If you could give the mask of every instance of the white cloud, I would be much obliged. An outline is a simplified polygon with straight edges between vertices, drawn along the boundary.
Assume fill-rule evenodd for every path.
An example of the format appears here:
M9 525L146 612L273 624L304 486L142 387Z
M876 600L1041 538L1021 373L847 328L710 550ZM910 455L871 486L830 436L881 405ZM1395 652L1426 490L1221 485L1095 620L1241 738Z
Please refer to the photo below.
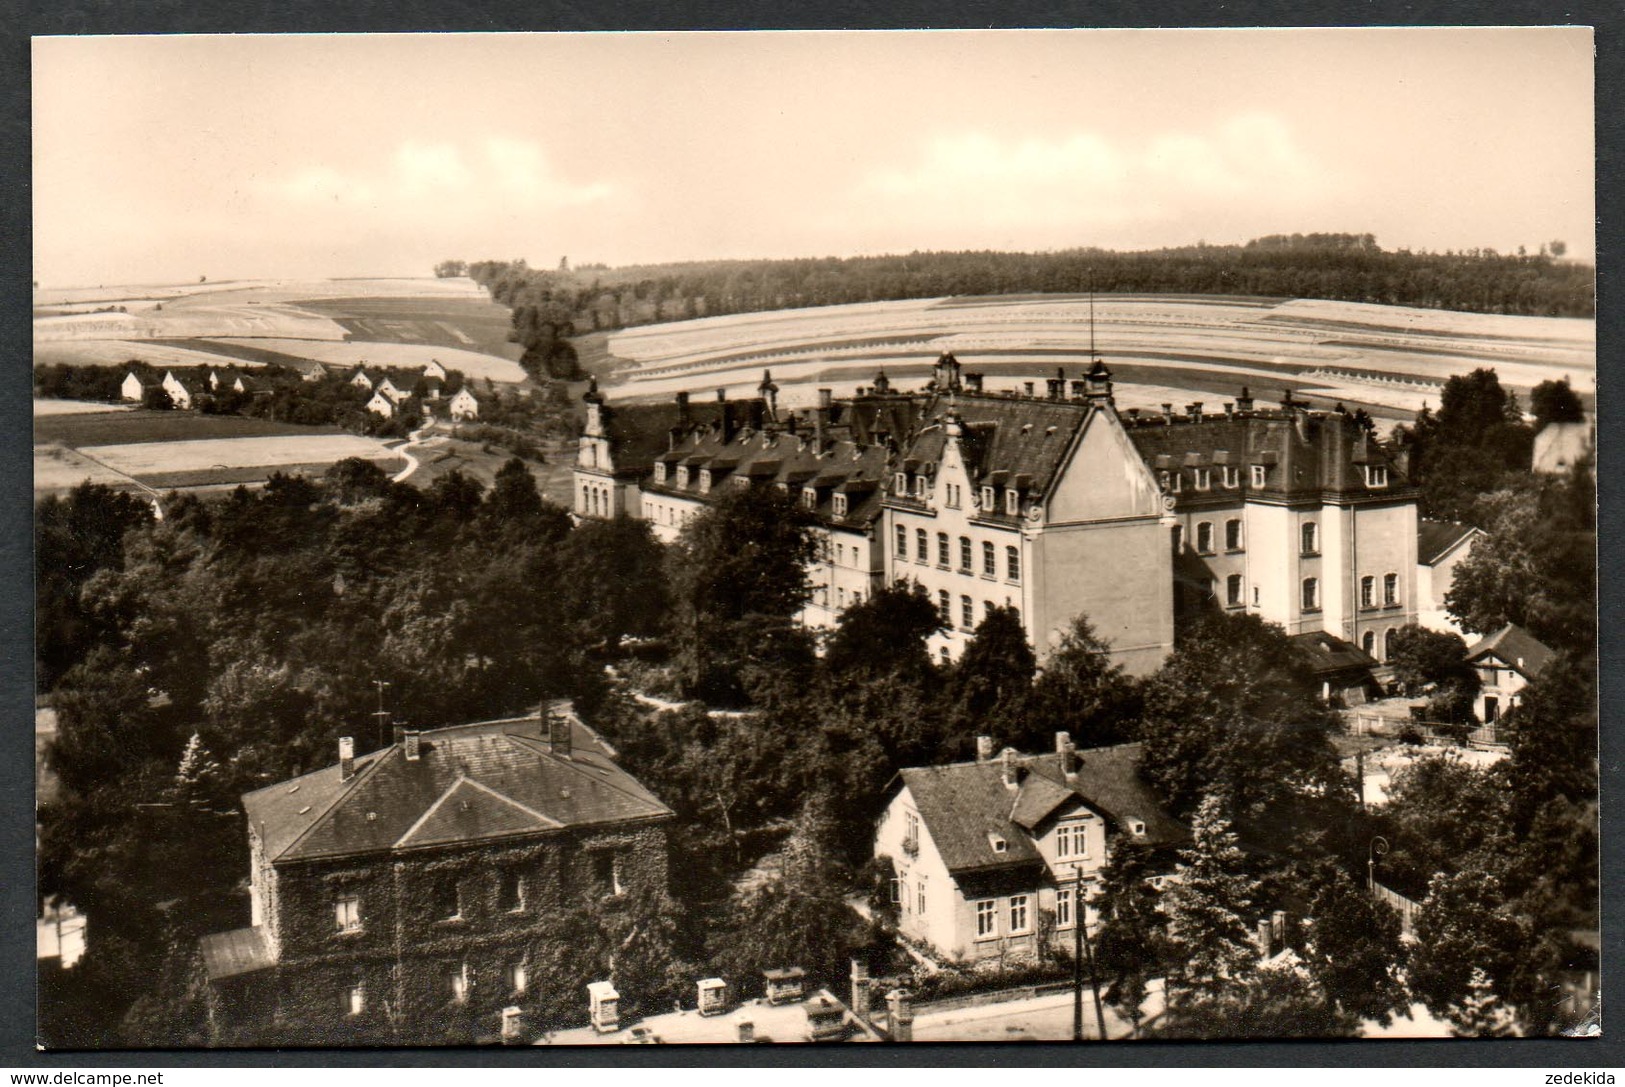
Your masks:
M871 221L922 230L957 228L973 245L983 240L975 232L1021 241L1038 232L1049 238L1068 230L1110 230L1170 223L1221 212L1224 219L1304 206L1328 194L1331 179L1298 149L1287 126L1269 115L1237 116L1205 132L1166 131L1118 141L1084 130L1054 140L1009 139L985 132L968 132L931 138L911 162L869 172L854 189L853 201Z

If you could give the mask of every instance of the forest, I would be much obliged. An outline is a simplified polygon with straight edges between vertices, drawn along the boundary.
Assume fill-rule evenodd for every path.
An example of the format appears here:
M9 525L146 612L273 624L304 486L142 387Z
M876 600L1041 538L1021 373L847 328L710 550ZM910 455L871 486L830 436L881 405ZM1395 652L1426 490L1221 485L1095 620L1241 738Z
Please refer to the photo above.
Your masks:
M1084 616L1041 671L1014 612L992 610L957 663L934 663L924 642L940 621L932 602L902 586L878 590L821 634L798 624L814 530L797 505L769 488L730 492L663 546L642 521L580 522L542 501L522 462L509 463L489 490L453 472L420 491L353 460L314 480L285 477L211 501L171 496L157 520L149 503L90 484L37 504L37 640L42 691L60 717L53 759L63 795L41 811L40 892L65 895L91 917L91 954L43 994L44 1031L56 1044L195 1044L207 1038L193 963L197 936L246 923L246 851L238 795L329 763L338 735L354 735L362 752L387 741L374 718L383 681L394 722L419 729L529 712L544 698L568 696L620 751L625 765L672 808L670 901L647 903L634 999L666 1007L702 975L747 979L766 966L799 961L821 982L839 983L849 949L893 947L887 872L870 861L873 821L899 768L972 758L977 734L1034 753L1066 729L1081 748L1132 740L1144 744L1143 773L1170 811L1193 828L1182 886L1156 893L1143 878L1153 860L1124 847L1106 870L1098 957L1109 1001L1132 1020L1149 978L1167 977L1171 1011L1145 1030L1163 1035L1343 1034L1421 1001L1464 1033L1547 1032L1561 1025L1553 987L1594 960L1569 934L1596 924L1595 492L1588 471L1537 479L1513 462L1524 424L1490 371L1453 380L1438 410L1411 432L1429 501L1484 528L1449 603L1471 633L1519 621L1560 652L1514 716L1511 757L1483 771L1443 758L1423 759L1396 780L1388 806L1364 809L1344 765L1337 721L1281 628L1218 613L1184 627L1162 669L1138 681L1113 668ZM579 980L604 967L627 917L603 918L561 915L556 969L534 995L537 1021L563 1027L580 1018ZM1300 942L1309 978L1261 970L1244 953L1253 918L1277 908L1314 918ZM1379 832L1393 843L1382 879L1421 903L1419 944L1401 946L1394 917L1362 892L1370 840ZM1068 977L1065 956L924 978L879 955L926 995L1031 976ZM1461 682L1465 642L1443 635L1407 649L1406 680L1421 692ZM1537 411L1571 411L1559 390L1542 390ZM872 921L849 908L850 895L870 895Z
M586 265L549 270L530 268L524 260L443 261L435 274L467 274L513 312L513 339L526 347L522 364L534 373L572 379L578 366L571 336L665 321L803 307L948 296L1108 293L1196 294L1321 299L1515 315L1594 317L1594 267L1563 259L1563 242L1541 243L1535 255L1479 249L1438 253L1381 249L1370 234L1269 235L1241 245L1196 245L1130 253L1087 248L1031 253L984 251L916 253L844 258L709 261L614 268Z

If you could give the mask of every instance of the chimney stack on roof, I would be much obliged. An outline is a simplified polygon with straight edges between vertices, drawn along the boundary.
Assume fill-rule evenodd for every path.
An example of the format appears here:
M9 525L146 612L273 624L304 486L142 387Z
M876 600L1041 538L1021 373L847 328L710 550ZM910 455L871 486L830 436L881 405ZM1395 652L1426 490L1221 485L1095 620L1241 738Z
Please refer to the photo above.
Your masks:
M1193 402L1187 405L1187 413L1190 420L1193 423L1202 421L1202 412L1203 406L1202 402Z
M547 713L548 729L548 737L551 750L554 755L570 759L572 753L572 745L571 724L568 715L558 710L549 709Z
M1233 419L1235 412L1235 406L1233 402L1224 402L1223 407L1224 413L1227 419Z
M978 735L976 739L976 747L977 761L982 762L991 761L993 754L993 738L988 735Z
M983 375L979 372L966 372L964 375L964 381L967 392L978 394L983 393Z
M1002 753L1002 780L1006 787L1015 787L1019 782L1019 765L1017 752L1013 748L1007 747Z
M1034 387L1034 382L1030 381L1023 382L1024 394L1027 398L1031 398L1035 396Z
M1172 403L1164 402L1161 406L1165 424L1172 425L1175 417Z
M1077 769L1076 762L1075 746L1068 731L1057 731L1055 735L1056 752L1061 756L1060 761L1062 772L1069 777L1075 775Z
M347 781L354 776L354 761L355 755L353 737L340 737L338 743L339 753L340 781Z
M417 730L405 730L403 743L405 758L409 761L417 761L421 756L421 732Z
M1240 412L1251 413L1254 409L1254 401L1247 386L1243 386L1239 397L1236 402L1237 410Z
M675 393L675 399L678 411L679 425L686 427L690 419L689 402L689 394L685 389Z

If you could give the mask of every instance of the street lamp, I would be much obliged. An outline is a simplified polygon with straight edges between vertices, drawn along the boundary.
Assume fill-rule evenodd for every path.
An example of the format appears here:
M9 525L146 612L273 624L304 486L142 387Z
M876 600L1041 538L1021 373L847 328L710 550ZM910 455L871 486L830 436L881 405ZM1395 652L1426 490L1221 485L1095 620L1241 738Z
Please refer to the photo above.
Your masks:
M1075 886L1073 908L1073 919L1075 940L1074 963L1074 1041L1083 1041L1082 978L1083 964L1087 961L1100 1040L1106 1040L1106 1030L1097 975L1092 954L1092 948L1086 932L1086 911L1084 903L1084 883L1082 866L1074 864Z
M1379 835L1372 838L1368 847L1368 889L1374 894L1376 886L1374 876L1374 870L1377 857L1385 855L1389 852L1389 842L1383 837Z

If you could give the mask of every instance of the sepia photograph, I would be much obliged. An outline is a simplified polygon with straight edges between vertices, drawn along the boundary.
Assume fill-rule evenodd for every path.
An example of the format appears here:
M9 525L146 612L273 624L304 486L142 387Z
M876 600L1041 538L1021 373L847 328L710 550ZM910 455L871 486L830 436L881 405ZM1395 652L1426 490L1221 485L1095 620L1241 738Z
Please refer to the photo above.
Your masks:
M39 36L31 39L36 1041L47 1051L616 1045L1079 1042L1134 1051L1177 1040L1356 1039L1352 1062L1391 1039L1600 1036L1595 55L1588 26Z

